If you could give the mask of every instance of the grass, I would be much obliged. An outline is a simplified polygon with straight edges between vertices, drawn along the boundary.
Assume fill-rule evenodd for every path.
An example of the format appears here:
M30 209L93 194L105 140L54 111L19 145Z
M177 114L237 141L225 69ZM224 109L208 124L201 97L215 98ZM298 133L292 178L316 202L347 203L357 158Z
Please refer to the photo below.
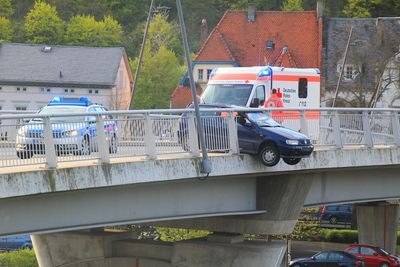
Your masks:
M38 267L38 265L35 254L34 250L21 250L17 251L0 253L0 267Z

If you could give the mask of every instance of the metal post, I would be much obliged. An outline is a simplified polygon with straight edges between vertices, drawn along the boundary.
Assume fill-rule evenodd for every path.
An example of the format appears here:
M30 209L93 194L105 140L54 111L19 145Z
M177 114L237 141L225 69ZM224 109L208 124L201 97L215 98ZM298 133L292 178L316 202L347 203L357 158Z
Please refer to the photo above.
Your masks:
M333 129L335 140L336 148L340 149L341 148L343 147L342 139L341 138L340 121L339 115L337 111L334 111L333 122Z
M97 134L96 134L98 150L99 152L99 156L101 163L108 163L110 162L110 158L108 149L110 144L107 143L104 127L104 121L101 115L98 115L96 119L96 130Z
M304 110L301 110L300 128L301 133L302 133L306 135L308 135L308 126L306 118L306 115Z
M153 132L152 126L152 122L149 114L145 114L145 138L144 136L145 141L147 156L150 159L155 159L156 157L156 153L155 138Z
M392 114L391 119L392 117L392 128L394 137L394 141L396 146L400 146L400 126L398 113L397 111L393 111Z
M207 152L205 142L203 127L201 123L198 103L196 95L196 90L194 82L193 73L190 56L189 48L187 38L185 25L182 11L181 0L176 0L177 6L178 15L181 29L181 34L184 47L186 60L187 62L190 85L195 111L196 112L197 126L199 133L200 142L203 159L201 165L200 172L202 173L209 174L211 171L211 164Z
M232 112L229 112L229 116L225 118L228 120L228 132L229 136L230 152L232 154L237 154L239 153L239 149L238 138L236 121L235 119L234 112L230 111Z
M198 148L198 137L195 125L195 118L193 114L194 113L189 113L188 116L188 127L189 135L188 140L189 148L192 154L197 157L200 156L200 152Z
M362 115L363 129L364 133L365 145L369 148L373 147L373 140L371 130L368 113L367 111L363 111Z
M148 14L145 30L142 42L142 44L139 56L138 63L135 74L135 76L132 87L131 92L131 96L129 104L129 108L131 111L134 107L134 96L137 83L139 76L140 69L142 61L143 54L148 32L148 30L152 13L153 8L154 0L151 0L151 2Z
M47 117L43 119L44 124L43 127L44 131L45 151L46 163L48 168L56 168L57 166L57 158L54 143L53 137L53 133L50 119L51 118Z

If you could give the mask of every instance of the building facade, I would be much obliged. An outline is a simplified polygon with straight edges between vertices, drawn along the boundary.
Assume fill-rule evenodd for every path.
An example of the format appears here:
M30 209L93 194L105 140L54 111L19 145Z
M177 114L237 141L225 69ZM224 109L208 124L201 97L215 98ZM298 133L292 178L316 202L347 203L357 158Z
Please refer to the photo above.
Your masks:
M81 97L87 96L94 102L103 104L111 109L128 109L131 92L132 75L125 49L120 47L93 47L59 46L7 43L1 43L0 48L0 110L37 110L44 106L55 96Z

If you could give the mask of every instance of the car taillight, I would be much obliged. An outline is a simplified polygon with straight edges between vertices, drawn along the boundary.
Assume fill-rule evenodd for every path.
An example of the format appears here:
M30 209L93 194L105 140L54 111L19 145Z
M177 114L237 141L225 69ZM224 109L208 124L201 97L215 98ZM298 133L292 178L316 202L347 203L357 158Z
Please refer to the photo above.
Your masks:
M321 212L322 212L323 215L325 213L326 207L324 205Z
M362 261L357 260L355 263L355 266L364 266Z

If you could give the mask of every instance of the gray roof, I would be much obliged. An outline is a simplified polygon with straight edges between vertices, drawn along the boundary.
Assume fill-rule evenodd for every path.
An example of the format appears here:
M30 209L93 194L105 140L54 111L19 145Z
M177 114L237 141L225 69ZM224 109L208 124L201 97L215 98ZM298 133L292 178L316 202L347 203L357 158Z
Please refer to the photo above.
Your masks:
M87 87L109 87L114 86L118 70L122 57L126 57L123 47L93 47L71 46L46 45L7 43L2 43L0 46L0 84L18 84L55 86L59 85L64 86Z

